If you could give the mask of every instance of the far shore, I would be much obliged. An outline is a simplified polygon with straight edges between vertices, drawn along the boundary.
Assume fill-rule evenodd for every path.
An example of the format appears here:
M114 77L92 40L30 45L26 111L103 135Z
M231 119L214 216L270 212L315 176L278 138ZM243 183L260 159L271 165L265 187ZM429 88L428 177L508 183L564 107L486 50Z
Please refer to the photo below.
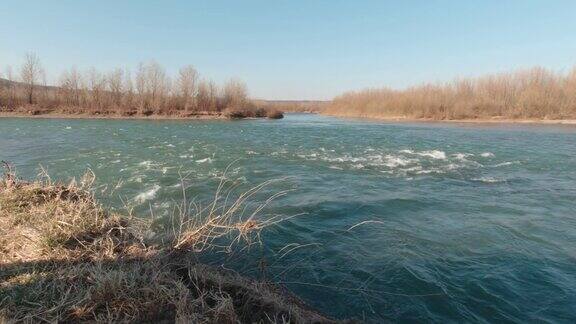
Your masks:
M576 119L522 119L500 118L496 117L490 118L462 119L443 119L421 118L416 118L400 116L396 117L384 117L364 116L360 116L341 114L326 114L324 115L342 118L348 118L385 121L387 122L410 123L416 122L427 123L458 123L481 124L521 124L544 125L576 125Z
M207 114L199 113L201 114L181 115L166 115L154 114L146 116L147 115L138 115L126 116L115 114L93 114L83 113L77 114L55 113L51 113L33 114L21 112L4 112L0 112L0 118L25 118L48 119L107 119L130 120L130 119L137 120L226 120L249 119L264 119L268 117L249 117L233 118L221 113Z
M230 119L222 114L200 114L187 116L175 115L159 115L155 114L147 116L143 115L126 116L114 114L103 114L99 115L83 113L79 114L52 113L36 114L37 115L22 112L0 112L0 118L12 117L27 118L66 119L138 119L163 120L194 119L192 120L201 119L203 120L208 119Z
M186 115L164 115L160 114L127 116L115 114L91 114L87 113L69 114L57 112L53 112L37 114L32 114L24 112L12 112L0 111L0 118L27 118L50 119L109 119L128 120L132 119L137 120L222 120L245 119L258 119L253 117L239 118L231 118L222 113L202 113ZM455 123L478 124L519 124L542 125L576 125L576 119L540 119L536 118L530 119L516 119L495 117L491 118L459 119L443 119L421 118L406 117L402 116L390 117L361 116L342 114L328 114L321 112L306 112L308 113L343 118L360 119L399 123Z

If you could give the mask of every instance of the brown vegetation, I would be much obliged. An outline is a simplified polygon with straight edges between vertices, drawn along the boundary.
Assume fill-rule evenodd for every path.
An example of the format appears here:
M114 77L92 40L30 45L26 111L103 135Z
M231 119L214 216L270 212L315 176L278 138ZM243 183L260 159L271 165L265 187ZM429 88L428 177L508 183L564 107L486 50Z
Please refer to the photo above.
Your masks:
M349 92L335 98L325 111L328 114L348 116L387 118L417 118L441 120L480 119L494 118L509 119L576 119L576 69L567 74L556 73L542 68L535 68L530 70L488 76L470 79L464 79L445 84L428 84L402 90L382 89L369 89L357 92Z
M263 118L265 117L271 119L282 119L285 115L280 111L276 110L273 106L267 108L255 106L244 108L231 108L224 111L225 116L231 119L254 118Z
M110 115L131 117L158 115L183 117L204 116L221 116L224 110L255 110L256 104L249 98L246 86L241 80L233 79L220 87L210 80L200 80L198 72L190 65L182 67L174 79L168 76L164 68L156 62L140 63L133 74L127 69L118 68L108 72L102 73L93 68L82 72L73 67L60 75L57 86L46 86L46 77L39 58L34 54L27 54L18 77L12 72L11 67L7 67L4 74L5 79L0 79L0 112L35 115L50 114L81 114L105 116ZM268 110L269 106L258 104L260 109Z
M263 227L278 221L273 219L261 222L252 217L237 217L238 211L245 212L244 202L264 185L253 188L238 198L230 207L224 209L213 202L201 214L190 215L183 204L178 224L170 235L151 233L149 222L109 212L96 203L90 189L93 178L90 174L77 183L73 182L67 185L53 183L47 178L32 182L22 182L9 169L0 181L0 322L140 322L245 323L330 323L335 322L316 313L280 286L248 279L228 270L219 269L198 262L198 254L218 246L211 243L218 238L229 237L232 243L250 242Z
M281 112L277 110L269 110L267 113L267 118L272 119L282 119L284 117L282 112Z
M316 113L322 112L325 107L330 103L326 101L302 100L254 100L257 106L264 106L268 107L273 110L284 112Z

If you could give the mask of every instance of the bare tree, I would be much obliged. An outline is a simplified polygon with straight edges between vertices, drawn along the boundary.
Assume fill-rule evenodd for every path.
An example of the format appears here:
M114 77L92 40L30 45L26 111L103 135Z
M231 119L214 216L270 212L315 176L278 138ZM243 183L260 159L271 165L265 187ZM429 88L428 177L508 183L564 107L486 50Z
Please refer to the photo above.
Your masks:
M42 69L40 73L40 78L42 86L42 100L47 102L49 94L48 86L47 75L44 69Z
M198 109L202 111L218 111L218 88L214 82L212 81L203 80L198 87L198 92L196 98Z
M218 104L219 90L218 86L217 85L214 81L210 80L208 84L210 103L210 110L219 110Z
M169 86L169 81L167 77L164 69L161 65L154 61L151 61L146 68L146 76L148 91L147 91L150 95L150 99L151 103L157 110L161 110L163 105L163 101L167 93Z
M226 107L239 107L237 108L243 107L248 99L248 94L246 85L241 80L237 79L230 79L225 85L223 91L223 105Z
M136 90L138 94L139 100L139 112L142 114L147 107L147 84L146 67L143 63L139 63L136 73Z
M125 90L124 89L123 101L124 109L130 109L130 111L133 107L134 99L134 88L131 73L129 69L125 69L124 79L124 83L123 87Z
M92 108L97 108L98 110L104 106L104 97L105 83L106 85L105 79L102 74L92 67L87 72L86 78L87 84L87 88L88 88L91 100Z
M60 87L64 94L64 100L69 104L76 106L80 106L80 102L81 84L82 82L80 74L76 67L72 67L69 71L64 71L60 78Z
M18 78L22 83L13 82L12 70L9 66L3 74L8 80L7 85L0 88L0 105L15 109L23 104L35 104L44 111L53 111L70 112L68 108L74 108L81 112L90 113L119 113L131 115L137 113L144 115L155 113L167 114L195 110L210 112L219 112L228 106L243 107L248 101L246 86L241 80L229 80L222 89L215 83L209 80L199 81L198 73L192 65L187 65L180 68L173 81L162 66L154 61L139 64L132 77L128 69L117 68L103 73L93 68L80 72L74 67L63 72L57 80L57 87L48 86L48 79L36 54L28 53L20 69Z
M124 72L121 68L117 68L112 71L108 73L107 78L108 87L114 104L117 107L121 105L122 96L123 92L123 82Z
M202 80L199 84L197 93L196 98L197 108L202 111L206 111L210 110L210 91L208 82L206 80Z
M22 81L26 86L27 95L29 104L33 104L34 100L34 88L40 77L42 73L42 68L39 57L34 53L27 53L25 57L25 61L21 69L21 77Z
M194 105L195 98L197 94L198 80L198 73L192 65L188 65L179 69L179 73L177 81L177 91L182 101L185 111L188 112L190 107Z

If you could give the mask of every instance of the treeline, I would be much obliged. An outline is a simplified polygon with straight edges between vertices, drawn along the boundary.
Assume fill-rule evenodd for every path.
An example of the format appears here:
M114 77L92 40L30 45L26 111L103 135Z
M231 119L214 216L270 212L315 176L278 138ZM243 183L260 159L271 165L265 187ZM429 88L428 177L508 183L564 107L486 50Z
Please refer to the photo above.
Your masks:
M384 118L418 118L442 120L495 118L512 119L559 119L576 118L576 68L569 73L558 73L542 68L532 68L534 69L467 79L462 79L443 84L426 84L402 90L382 89L369 89L357 92L349 92L335 98L325 109L326 113L335 115Z
M176 76L170 77L161 65L154 61L139 64L134 71L120 68L105 72L101 72L93 68L81 71L74 67L62 72L56 85L47 86L46 75L36 54L27 54L23 63L17 71L8 66L2 76L5 80L0 85L0 111L27 111L33 114L38 114L54 112L70 114L84 113L98 115L114 114L127 116L140 115L177 115L181 116L226 114L231 117L278 117L280 113L262 104L257 104L248 97L247 87L241 80L233 79L220 86L210 80L200 78L199 74L193 66L189 65L180 68Z

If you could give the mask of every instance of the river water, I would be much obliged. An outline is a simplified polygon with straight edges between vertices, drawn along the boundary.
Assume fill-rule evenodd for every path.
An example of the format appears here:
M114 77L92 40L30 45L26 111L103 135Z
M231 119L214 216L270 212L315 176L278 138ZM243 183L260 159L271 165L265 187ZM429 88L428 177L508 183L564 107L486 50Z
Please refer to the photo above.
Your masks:
M278 179L250 199L251 204L265 201L273 192L290 191L269 204L259 217L295 216L263 231L261 247L253 247L236 262L233 257L225 266L258 278L264 275L258 265L265 258L267 279L283 283L314 307L335 318L355 318L371 322L457 321L480 322L576 322L576 127L558 126L484 125L413 123L388 123L289 113L284 120L198 121L89 120L0 118L0 159L11 161L24 179L36 176L42 166L55 180L81 176L88 168L95 173L98 185L109 184L102 203L120 210L131 209L141 217L168 217L182 198L183 184L188 198L201 202L211 200L224 171L238 192L268 180Z

